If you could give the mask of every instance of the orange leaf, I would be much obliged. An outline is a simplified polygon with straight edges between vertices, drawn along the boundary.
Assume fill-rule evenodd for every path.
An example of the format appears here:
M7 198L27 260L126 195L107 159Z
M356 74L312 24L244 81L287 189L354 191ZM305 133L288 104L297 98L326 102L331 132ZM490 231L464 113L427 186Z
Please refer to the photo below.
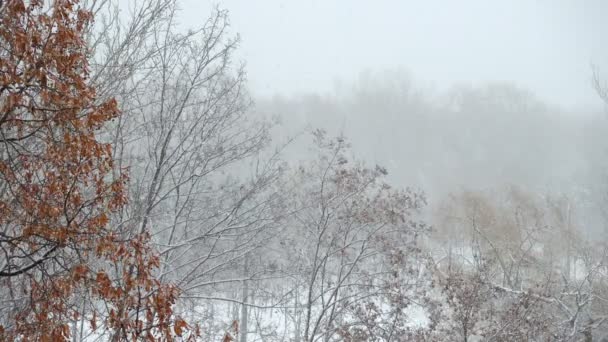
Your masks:
M183 333L183 329L188 327L187 323L182 319L180 318L181 319L177 319L174 326L174 331L176 335L181 337Z

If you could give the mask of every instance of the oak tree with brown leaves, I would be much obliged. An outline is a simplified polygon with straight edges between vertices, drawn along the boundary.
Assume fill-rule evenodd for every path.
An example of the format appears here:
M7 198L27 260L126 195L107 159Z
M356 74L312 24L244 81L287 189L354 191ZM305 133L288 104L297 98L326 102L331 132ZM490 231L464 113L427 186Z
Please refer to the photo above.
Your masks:
M149 246L149 234L145 231L128 239L110 223L110 215L126 204L126 172L117 172L112 157L112 145L99 141L99 128L120 115L115 99L98 101L95 88L90 85L85 34L92 21L92 14L81 7L78 0L33 1L9 0L0 3L0 288L0 340L37 340L48 341L67 340L70 336L69 322L79 319L78 297L84 294L91 297L88 321L93 331L103 325L112 335L114 340L171 340L174 335L183 335L188 326L183 320L173 317L172 306L178 294L176 287L162 284L154 277L154 269L159 266L159 258Z

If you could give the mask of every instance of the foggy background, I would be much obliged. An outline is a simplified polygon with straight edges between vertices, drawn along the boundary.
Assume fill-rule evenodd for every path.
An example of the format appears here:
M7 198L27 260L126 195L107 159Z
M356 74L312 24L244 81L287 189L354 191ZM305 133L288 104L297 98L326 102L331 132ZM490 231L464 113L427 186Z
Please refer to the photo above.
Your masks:
M601 34L608 31L608 24L604 19L608 6L604 1L514 1L504 3L481 1L449 2L445 1L223 1L216 4L230 11L232 31L243 39L235 56L246 62L250 90L258 113L279 119L280 125L275 128L275 141L298 133L307 127L327 129L331 134L344 134L352 142L358 156L386 167L395 185L420 187L428 194L430 203L452 191L495 188L505 184L521 186L541 194L563 194L577 199L587 232L602 232L604 189L596 184L605 184L604 161L608 158L603 131L608 127L602 102L591 86L592 65L603 67L608 59L608 49L601 41ZM189 0L182 2L184 28L198 25L208 15L210 3ZM296 147L291 154L297 160L298 151Z
M479 0L457 1L336 1L253 1L231 0L216 2L187 0L182 2L180 20L185 27L194 27L207 18L211 4L217 4L230 11L232 30L242 36L242 44L236 55L246 61L252 93L261 95L332 91L337 84L353 81L361 71L400 68L408 70L425 85L443 90L455 83L476 83L490 80L509 81L531 90L544 100L566 106L599 106L599 101L589 86L589 63L601 64L608 59L608 50L599 36L608 31L608 24L605 20L608 4L602 0L576 1L526 1L490 2Z

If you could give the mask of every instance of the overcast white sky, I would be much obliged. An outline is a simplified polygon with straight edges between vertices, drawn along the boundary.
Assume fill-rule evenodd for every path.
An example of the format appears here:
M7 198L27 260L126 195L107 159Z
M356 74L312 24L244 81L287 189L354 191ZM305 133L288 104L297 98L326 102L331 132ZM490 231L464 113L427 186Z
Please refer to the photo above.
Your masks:
M591 62L598 64L608 71L608 45L605 40L608 33L608 0L569 0L551 1L513 0L505 1L471 0L452 1L424 0L309 0L227 0L216 2L197 0L182 0L182 23L189 27L198 26L207 16L214 2L230 11L233 31L241 34L242 44L238 57L246 62L252 92L259 95L286 94L302 91L322 92L333 89L336 79L353 80L364 70L379 71L400 68L410 71L415 78L425 84L441 89L458 82L475 83L489 80L512 81L533 91L543 99L566 106L600 105L589 84Z

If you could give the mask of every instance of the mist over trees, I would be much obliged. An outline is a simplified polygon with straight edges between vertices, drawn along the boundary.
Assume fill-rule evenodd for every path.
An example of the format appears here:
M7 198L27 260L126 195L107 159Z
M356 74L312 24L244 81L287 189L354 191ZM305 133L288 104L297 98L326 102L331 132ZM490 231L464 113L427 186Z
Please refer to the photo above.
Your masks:
M457 84L438 91L403 70L363 72L358 79L341 83L333 92L254 98L248 89L245 66L235 58L241 38L231 29L228 11L213 7L197 29L181 30L178 0L145 0L126 3L116 0L78 0L32 1L9 0L0 2L0 328L1 340L86 341L188 340L200 341L602 341L608 337L608 160L607 113L560 109L512 82ZM608 108L608 87L600 67L589 68L590 89Z

